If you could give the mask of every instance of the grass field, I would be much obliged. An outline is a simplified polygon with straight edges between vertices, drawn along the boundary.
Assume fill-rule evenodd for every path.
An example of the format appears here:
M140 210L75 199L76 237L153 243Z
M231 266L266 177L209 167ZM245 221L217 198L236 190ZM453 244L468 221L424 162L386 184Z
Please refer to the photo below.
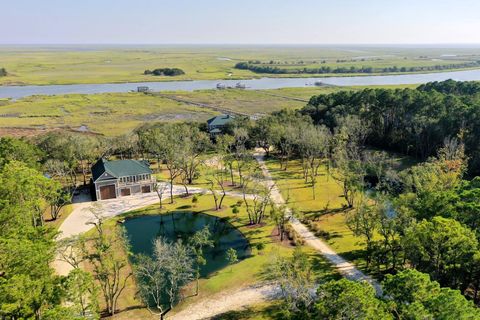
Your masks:
M11 102L0 107L0 127L19 128L60 128L79 129L84 125L86 130L111 136L127 133L144 123L166 121L203 121L217 114L212 110L180 103L167 99L136 93L120 93L113 94L80 95L76 94L59 96L34 96Z
M211 195L199 196L199 200L193 208L192 198L175 198L175 204L165 204L164 212L173 212L177 210L185 211L186 206L192 206L190 210L204 213L228 219L230 223L241 231L248 240L252 248L252 256L236 264L231 268L225 268L200 281L200 294L196 297L189 298L176 308L177 311L185 308L189 305L221 291L230 290L260 281L265 280L264 270L266 265L272 258L272 254L289 255L293 252L294 247L284 243L279 242L272 222L268 220L261 227L252 227L248 225L248 218L243 204L238 214L233 214L231 207L240 199L231 197L225 199L224 208L218 211L214 211L214 203ZM156 319L145 309L139 308L140 303L135 296L136 288L134 281L128 281L128 285L120 299L119 306L124 311L118 314L114 319ZM316 276L319 281L339 277L324 260L311 249L306 247L305 252L309 254L315 267ZM144 209L130 212L111 219L105 224L109 233L120 225L116 221L130 217L142 215L159 214L158 206L152 206ZM255 248L258 243L262 243L266 246L260 251Z
M333 68L340 67L373 67L377 68L390 67L411 67L456 64L480 60L480 48L452 48L352 47L276 46L272 47L232 46L122 46L36 46L10 47L2 46L0 50L0 67L5 67L10 75L0 78L0 84L18 85L33 84L41 85L54 84L135 82L201 79L245 79L272 75L254 73L247 70L238 70L233 67L239 61L259 60L263 62L273 61L288 67L308 67L329 66ZM185 71L185 75L174 77L143 75L145 69L177 67ZM312 76L299 74L295 75L289 74L280 76L297 77Z
M0 134L5 135L28 136L59 128L78 130L82 128L89 131L109 136L113 136L128 133L144 123L170 121L203 121L219 113L219 111L169 99L168 97L176 97L189 102L205 104L251 115L264 114L283 109L299 109L306 105L311 96L321 94L326 94L342 90L359 90L365 87L310 87L306 88L288 88L272 90L203 90L191 92L180 91L161 93L168 98L138 93L75 94L52 96L32 96L14 101L4 100L0 101ZM381 86L385 88L396 88L415 87L413 84L408 86Z

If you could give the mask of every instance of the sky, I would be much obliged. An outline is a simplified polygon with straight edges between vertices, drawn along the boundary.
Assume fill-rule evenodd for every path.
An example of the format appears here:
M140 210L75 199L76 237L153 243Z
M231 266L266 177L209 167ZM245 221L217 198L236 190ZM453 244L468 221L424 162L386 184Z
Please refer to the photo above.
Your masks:
M480 0L275 0L76 0L0 0L0 44L295 44L480 44Z

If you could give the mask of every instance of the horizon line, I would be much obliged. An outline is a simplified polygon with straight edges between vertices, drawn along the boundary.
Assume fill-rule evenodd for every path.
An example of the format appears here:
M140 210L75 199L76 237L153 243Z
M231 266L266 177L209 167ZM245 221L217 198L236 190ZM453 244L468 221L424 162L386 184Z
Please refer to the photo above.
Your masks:
M480 42L444 43L390 43L187 43L189 42L181 43L66 43L68 42L63 43L59 42L60 43L0 43L0 46L56 46L63 45L76 46L95 45L99 46L104 45L126 45L153 46L157 45L162 46L186 46L190 45L195 46L236 46L234 45L243 46L463 46L480 46Z

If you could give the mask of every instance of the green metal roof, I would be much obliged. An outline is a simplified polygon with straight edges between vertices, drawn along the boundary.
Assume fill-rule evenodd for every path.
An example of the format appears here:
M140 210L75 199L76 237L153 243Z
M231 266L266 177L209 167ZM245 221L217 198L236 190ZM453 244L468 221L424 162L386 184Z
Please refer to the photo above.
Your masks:
M230 115L220 115L207 120L208 125L213 126L221 126L225 125L230 122L234 119L234 117Z
M107 173L113 177L118 178L126 176L130 176L142 174L151 174L153 173L149 166L148 161L130 160L131 159L123 160L118 160L108 161L104 159L100 159L92 168L92 175L94 182L101 176L105 173Z

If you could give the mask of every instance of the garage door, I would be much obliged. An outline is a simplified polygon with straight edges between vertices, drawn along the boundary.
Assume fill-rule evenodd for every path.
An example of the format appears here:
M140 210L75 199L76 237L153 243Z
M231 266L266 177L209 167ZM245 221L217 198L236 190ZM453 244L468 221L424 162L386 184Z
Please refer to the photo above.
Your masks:
M122 189L121 190L121 194L122 198L124 196L129 196L131 195L131 191L130 188L124 188Z
M115 185L107 185L109 186L104 186L100 187L100 194L101 200L111 199L116 198Z
M147 186L142 186L142 193L150 193L151 191L150 185L145 185Z

